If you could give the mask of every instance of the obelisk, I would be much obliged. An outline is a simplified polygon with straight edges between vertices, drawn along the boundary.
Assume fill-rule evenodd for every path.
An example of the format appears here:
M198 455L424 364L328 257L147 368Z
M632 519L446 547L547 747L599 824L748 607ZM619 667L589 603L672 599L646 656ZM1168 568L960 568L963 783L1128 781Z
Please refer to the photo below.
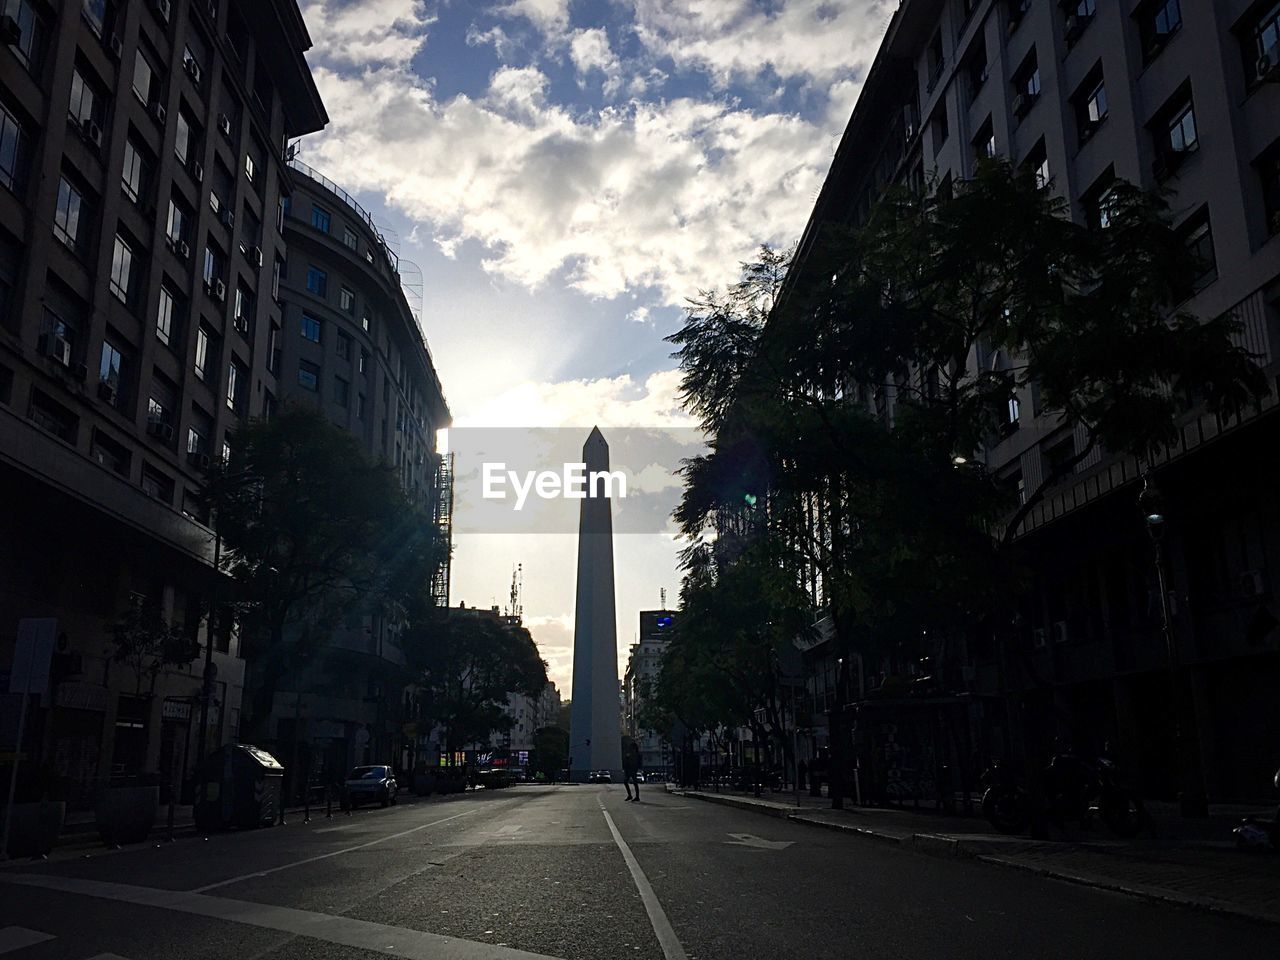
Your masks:
M591 476L609 471L609 448L598 427L592 429L582 451L588 483L580 508L570 741L570 775L572 782L585 782L592 771L609 770L616 782L621 776L621 739L612 540L611 505L603 483L591 484Z

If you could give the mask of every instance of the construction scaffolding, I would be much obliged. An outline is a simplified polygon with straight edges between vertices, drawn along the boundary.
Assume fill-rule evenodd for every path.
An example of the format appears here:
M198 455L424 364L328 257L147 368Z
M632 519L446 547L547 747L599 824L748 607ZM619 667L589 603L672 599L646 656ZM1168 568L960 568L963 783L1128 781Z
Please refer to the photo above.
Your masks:
M445 555L443 563L437 568L432 580L430 591L433 604L438 607L445 608L449 607L449 595L452 543L451 520L453 505L453 483L454 455L450 453L437 458L436 471L433 487L436 493L434 519L445 546Z

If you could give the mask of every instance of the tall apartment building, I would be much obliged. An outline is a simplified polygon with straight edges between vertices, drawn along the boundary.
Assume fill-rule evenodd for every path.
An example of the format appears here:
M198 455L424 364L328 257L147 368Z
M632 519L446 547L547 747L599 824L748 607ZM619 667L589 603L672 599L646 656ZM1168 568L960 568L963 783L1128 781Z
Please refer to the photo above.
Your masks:
M267 364L279 387L265 402L305 402L317 405L332 422L358 437L369 458L393 466L408 497L422 507L427 522L437 522L434 511L444 463L437 452L436 432L450 423L450 414L423 330L402 286L399 261L369 212L350 194L299 159L291 159L292 194L285 200L282 223L289 254L279 282L281 311L269 332ZM364 762L397 762L411 770L417 731L406 729L404 655L399 642L400 624L393 610L372 608L357 615L333 634L322 656L301 676L292 678L275 701L270 742L287 758L333 772Z
M1178 442L1156 466L1157 481L1168 502L1164 545L1174 645L1190 676L1194 728L1205 785L1216 796L1262 796L1275 764L1269 746L1280 732L1280 605L1280 518L1276 498L1276 347L1280 329L1280 5L1273 0L1119 0L903 0L888 27L801 242L790 283L808 284L806 258L824 224L860 224L887 183L936 184L939 191L970 175L980 158L1000 155L1036 171L1081 222L1105 227L1107 189L1115 178L1166 190L1184 240L1210 265L1181 309L1206 318L1232 311L1244 324L1242 343L1257 355L1274 389L1261 408L1229 420L1188 412ZM1171 792L1172 750L1167 656L1152 551L1138 507L1139 467L1134 461L1094 451L1030 513L1020 533L1037 575L1015 635L970 647L961 686L988 705L978 709L970 748L983 754L1040 750L1060 737L1087 751L1109 742L1150 793ZM1034 490L1050 465L1074 454L1083 437L1055 416L1043 414L1032 389L1010 402L1006 428L979 453L988 470L1012 488ZM814 698L830 700L833 656L814 649ZM874 688L877 665L858 663L858 687ZM893 386L888 384L874 413L892 416Z
M311 41L294 0L81 0L5 0L0 30L0 544L0 665L12 663L18 619L53 616L60 636L53 688L28 717L25 754L71 780L76 794L86 797L111 774L158 769L167 777L193 750L201 711L178 699L200 692L202 665L169 668L153 681L110 662L107 624L136 600L148 599L202 643L206 642L214 540L197 497L206 467L240 423L265 413L279 389L269 358L271 330L282 323L276 278L286 255L282 214L290 183L282 152L287 139L321 129L328 120L303 56ZM225 629L214 638L216 678L208 741L215 745L236 735L243 671L234 636ZM11 745L18 707L6 702L0 741Z
M644 771L664 775L671 773L672 759L669 746L663 741L660 732L645 728L640 721L644 703L644 682L655 682L661 669L661 660L678 620L678 611L640 611L638 640L631 648L623 681L624 703L624 732L636 742L640 750Z

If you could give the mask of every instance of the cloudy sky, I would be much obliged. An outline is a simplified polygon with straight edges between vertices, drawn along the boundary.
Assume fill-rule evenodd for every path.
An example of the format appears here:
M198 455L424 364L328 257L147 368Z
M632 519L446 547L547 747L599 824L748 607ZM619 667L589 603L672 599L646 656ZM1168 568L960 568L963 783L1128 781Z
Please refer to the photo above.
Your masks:
M457 425L471 427L558 427L603 430L687 426L676 396L677 377L665 337L680 326L684 298L727 283L760 243L788 246L798 238L896 0L301 0L314 45L308 57L332 122L326 131L302 142L300 157L355 194L372 212L402 256L421 265L424 278L423 322ZM565 697L570 692L576 536L469 533L456 536L451 599L474 605L505 604L514 564L523 564L525 617ZM615 545L620 663L635 635L638 610L657 607L661 588L674 600L678 590L677 543L669 533L619 535Z

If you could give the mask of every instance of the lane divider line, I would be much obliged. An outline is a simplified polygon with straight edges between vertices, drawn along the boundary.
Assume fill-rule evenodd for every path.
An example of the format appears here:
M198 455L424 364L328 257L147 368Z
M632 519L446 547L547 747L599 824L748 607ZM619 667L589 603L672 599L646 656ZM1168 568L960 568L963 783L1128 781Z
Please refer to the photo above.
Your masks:
M611 834L623 857L640 894L653 929L666 960L688 960L685 951L674 931L666 914L651 885L634 855L622 837L614 821L605 807L603 800L598 798L601 810Z

